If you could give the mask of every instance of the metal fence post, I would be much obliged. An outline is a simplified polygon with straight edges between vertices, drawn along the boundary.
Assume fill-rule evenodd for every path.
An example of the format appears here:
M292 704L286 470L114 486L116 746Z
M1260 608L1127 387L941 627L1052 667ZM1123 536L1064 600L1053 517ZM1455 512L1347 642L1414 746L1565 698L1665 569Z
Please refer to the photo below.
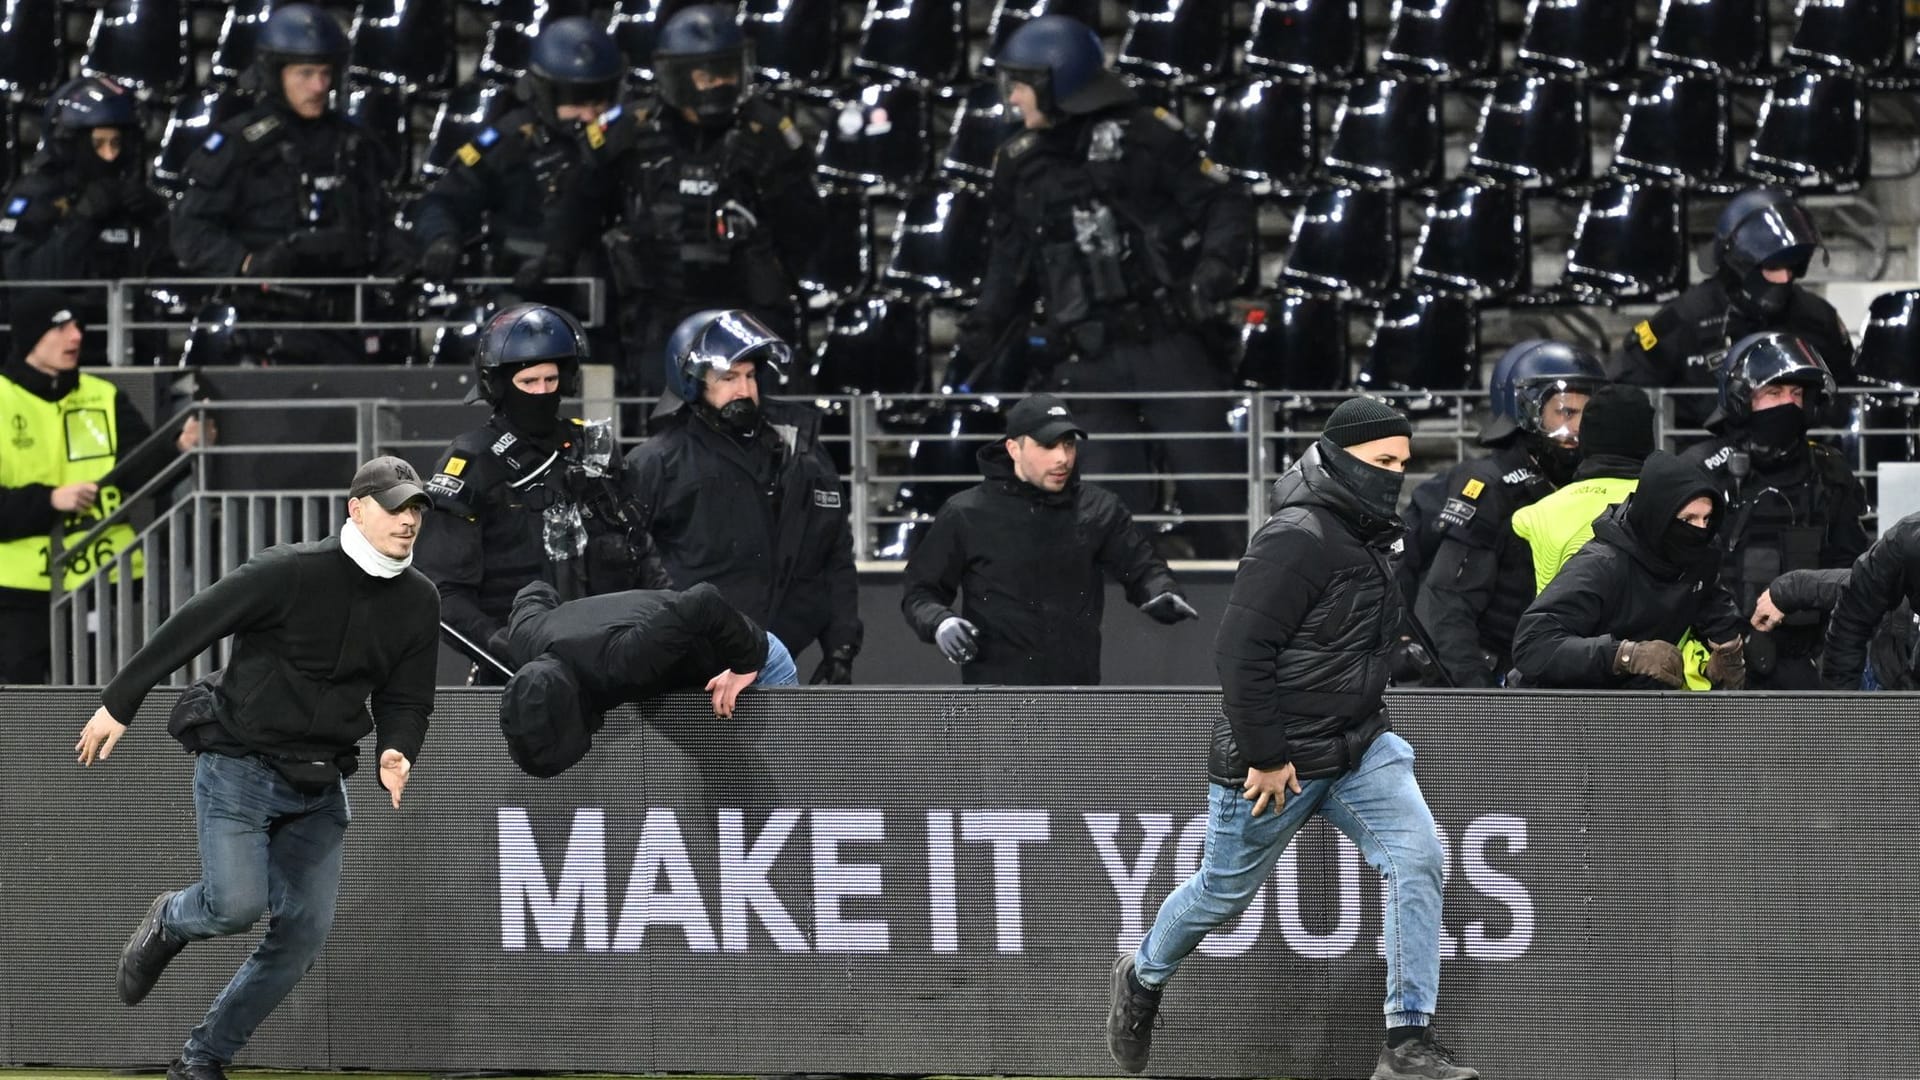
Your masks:
M849 509L849 519L855 547L854 556L856 560L866 558L873 545L873 539L867 531L871 496L872 452L869 411L873 406L873 398L856 395L849 399L849 428L851 443L848 457L852 471L849 481L851 505Z
M1267 489L1267 411L1271 404L1267 394L1257 393L1249 397L1248 421L1249 479L1247 507L1247 538L1251 539L1264 520L1264 493Z
M108 362L110 366L125 366L131 353L128 327L128 292L123 282L116 279L105 283L106 294Z

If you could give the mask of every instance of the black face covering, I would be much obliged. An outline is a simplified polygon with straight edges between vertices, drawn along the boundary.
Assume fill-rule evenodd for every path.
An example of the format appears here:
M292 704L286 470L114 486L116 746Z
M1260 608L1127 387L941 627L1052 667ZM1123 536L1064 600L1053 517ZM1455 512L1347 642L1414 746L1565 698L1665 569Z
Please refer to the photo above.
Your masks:
M1804 449L1809 420L1802 406L1787 403L1754 412L1748 424L1748 440L1755 457L1764 462L1777 462L1788 458Z
M1554 440L1540 436L1531 436L1530 453L1546 478L1557 487L1570 483L1576 470L1583 459L1583 454L1580 446L1566 447Z
M1711 566L1716 558L1712 545L1714 531L1709 527L1698 527L1676 518L1668 523L1661 540L1661 555L1682 569L1700 569Z
M1365 510L1381 518L1390 519L1396 516L1398 500L1404 483L1404 474L1369 464L1324 437L1317 442L1322 462L1327 471L1353 495Z
M1751 316L1764 320L1771 320L1779 317L1785 312L1790 302L1794 286L1791 282L1778 284L1767 281L1761 269L1755 269L1745 276L1738 289L1733 290L1736 304Z
M549 438L559 431L560 425L559 409L562 402L562 395L558 393L530 394L510 385L500 404L500 411L513 426L522 432L537 439Z
M741 437L750 437L758 431L761 421L761 417L758 403L750 398L740 398L729 402L717 411L721 424L734 435Z

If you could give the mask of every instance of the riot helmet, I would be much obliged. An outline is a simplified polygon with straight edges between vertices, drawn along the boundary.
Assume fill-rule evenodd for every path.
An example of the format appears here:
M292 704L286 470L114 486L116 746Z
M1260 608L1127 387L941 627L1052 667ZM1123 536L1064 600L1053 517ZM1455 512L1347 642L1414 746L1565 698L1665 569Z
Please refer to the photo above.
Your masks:
M1546 410L1555 395L1571 392L1590 396L1608 381L1602 363L1593 353L1575 345L1543 339L1530 339L1515 344L1497 361L1489 387L1491 416L1479 439L1485 445L1499 445L1518 433L1543 471L1556 484L1568 483L1580 459L1577 428L1551 421Z
M568 122L560 120L558 109L574 105L598 105L602 111L618 101L625 66L615 41L606 31L584 17L574 16L556 20L542 27L531 45L528 70L521 84L523 96L546 124L556 127Z
M1795 334L1777 331L1766 331L1745 336L1730 348L1718 369L1718 408L1706 426L1716 431L1729 426L1754 434L1759 429L1786 425L1785 421L1766 416L1767 424L1758 423L1759 418L1780 409L1791 409L1791 413L1780 413L1780 417L1795 416L1799 430L1791 438L1767 439L1768 431L1759 431L1760 441L1782 451L1805 435L1806 419L1836 395L1836 385L1825 363L1813 346ZM1805 389L1805 407L1797 409L1785 405L1755 413L1752 406L1753 395L1767 386L1799 386Z
M1066 115L1082 115L1135 100L1133 92L1122 80L1105 68L1105 58L1098 36L1087 25L1065 15L1045 15L1028 21L1011 35L993 60L1003 99L1016 81L1032 87L1041 113L1051 121Z
M590 356L586 333L574 317L557 307L523 302L493 314L482 330L475 354L476 384L466 399L470 402L483 400L498 406L509 400L513 375L523 368L544 363L556 363L560 369L561 387L555 398L580 394L580 367Z
M46 146L62 161L77 165L87 172L118 172L137 171L144 156L144 135L138 103L133 94L112 80L100 77L83 77L66 82L48 101L46 109ZM92 145L92 131L102 128L116 129L120 135L120 149L113 163L101 160Z
M282 73L286 67L299 64L320 64L330 66L333 74L332 86L337 91L342 85L342 75L350 50L348 38L334 18L319 7L305 3L276 5L255 39L254 58L249 80L257 92L274 99L285 100Z
M716 4L700 4L680 10L668 20L659 35L652 58L659 95L668 105L691 112L702 126L721 126L731 122L748 74L747 43L730 7ZM704 88L696 85L696 73L703 73Z
M1786 269L1796 280L1806 276L1815 250L1824 250L1819 232L1808 215L1787 192L1770 189L1756 189L1741 193L1728 203L1717 220L1710 255L1711 267L1725 279L1736 303L1760 318L1773 318L1785 310L1793 287L1792 282L1773 283L1766 280L1765 271Z
M669 339L665 353L667 396L663 398L658 412L671 413L681 404L691 405L696 412L740 436L750 436L760 426L758 401L734 401L717 410L707 403L703 390L708 374L724 375L737 363L748 360L782 380L793 350L783 339L753 315L743 310L711 309L691 315L678 324Z

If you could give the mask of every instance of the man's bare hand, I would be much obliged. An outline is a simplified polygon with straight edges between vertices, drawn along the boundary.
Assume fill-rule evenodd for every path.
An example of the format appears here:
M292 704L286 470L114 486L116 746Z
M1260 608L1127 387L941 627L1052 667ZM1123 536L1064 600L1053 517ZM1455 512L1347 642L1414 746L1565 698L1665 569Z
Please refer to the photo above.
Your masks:
M127 730L127 726L117 721L104 705L97 709L85 726L75 747L78 763L84 766L90 766L96 758L103 761L109 757L114 747Z
M710 693L715 716L724 719L730 718L740 692L756 680L758 672L742 674L726 670L710 679L705 689Z
M75 513L90 509L97 500L99 484L91 482L78 482L54 488L50 494L50 502L54 509L64 513Z
M1771 600L1770 589L1759 595L1751 621L1753 628L1762 631L1769 631L1781 625L1786 615Z
M184 422L180 433L176 440L176 449L180 452L184 453L201 446L212 446L217 440L217 429L211 417L203 424L199 416L190 416Z
M411 762L398 750L388 749L381 753L379 761L379 776L382 786L389 791L393 808L398 809L401 804L402 794L409 780L411 769Z
M1278 814L1286 802L1287 792L1299 794L1302 790L1298 780L1296 766L1291 762L1276 770L1267 771L1249 767L1243 787L1243 798L1255 801L1250 815L1257 817L1271 800L1273 813Z

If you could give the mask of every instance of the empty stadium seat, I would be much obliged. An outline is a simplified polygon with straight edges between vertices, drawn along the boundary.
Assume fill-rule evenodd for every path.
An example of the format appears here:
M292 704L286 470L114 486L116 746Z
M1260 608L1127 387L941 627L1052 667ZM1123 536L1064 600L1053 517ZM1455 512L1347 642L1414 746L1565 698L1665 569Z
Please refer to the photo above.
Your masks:
M1324 172L1337 181L1386 188L1430 185L1438 178L1443 162L1443 138L1439 110L1439 93L1433 82L1387 74L1371 74L1349 85L1336 113L1329 148L1323 162Z
M1750 144L1746 170L1749 175L1766 182L1810 192L1841 192L1857 190L1866 179L1869 162L1864 95L1857 80L1848 75L1796 72L1782 76L1769 91L1761 107L1757 129Z
M1642 75L1631 96L1615 145L1611 169L1618 173L1708 190L1729 190L1731 169L1728 93L1724 85L1716 79L1672 73L1649 72Z
M965 30L965 0L868 0L852 68L868 78L911 80L941 85L951 84L961 77L967 57Z
M271 11L272 0L245 0L227 6L209 63L210 78L215 83L229 84L239 80L252 64L255 37Z
M1530 283L1531 253L1524 196L1515 188L1479 184L1463 178L1447 185L1428 205L1419 237L1415 244L1409 275L1412 286L1463 293L1481 301L1505 299L1525 291Z
M629 75L638 82L652 82L652 56L659 30L670 15L666 10L669 0L615 0L606 29L626 59Z
M1591 153L1587 131L1587 105L1584 87L1574 80L1536 74L1515 73L1503 77L1484 101L1468 156L1467 173L1528 188L1560 189L1588 179L1591 174Z
M1687 228L1682 192L1677 188L1661 183L1624 178L1610 178L1597 185L1580 211L1561 284L1572 298L1591 302L1662 301L1678 293L1687 285Z
M1871 302L1866 325L1862 330L1853 369L1862 380L1881 386L1920 389L1920 289L1882 293Z
M350 71L357 80L401 88L410 94L443 92L452 86L455 70L453 9L450 0L360 0L351 27Z
M1397 212L1394 193L1385 190L1332 187L1313 191L1294 220L1286 260L1280 272L1279 286L1352 297L1375 295L1395 280L1399 265Z
M991 178L994 157L1000 145L1021 129L1022 125L1005 102L996 82L981 82L967 91L956 110L947 147L939 166L942 174L964 182L985 185Z
M1241 331L1242 356L1237 376L1243 384L1269 390L1330 391L1345 389L1350 381L1348 346L1348 312L1346 303L1340 299L1287 289L1247 312Z
M111 78L139 92L143 98L169 98L180 91L193 71L189 56L189 25L182 0L107 0L95 15L81 64L81 75Z
M1766 0L1664 0L1648 49L1649 62L1660 68L1731 78L1749 77L1767 70L1769 37Z
M811 373L815 392L825 394L907 394L925 390L930 379L927 308L919 299L874 295L842 301L831 308L824 338L815 352Z
M179 193L183 184L182 170L194 150L203 144L211 129L251 107L251 96L237 89L215 87L196 94L183 95L175 104L164 127L154 162L152 175L155 186L164 192Z
M807 264L797 275L800 286L809 292L836 298L856 295L865 291L873 277L871 241L873 236L872 211L864 195L829 190L821 199L821 222L816 242Z
M427 148L420 167L423 178L429 181L444 173L458 148L484 125L498 118L517 103L512 87L507 84L480 81L464 84L451 93L438 109L430 131Z
M48 0L16 0L4 4L5 17L0 19L0 95L37 100L49 94L65 78L63 21L61 8Z
M1601 79L1612 79L1634 67L1633 0L1530 0L1516 53L1516 64L1527 69Z
M1212 81L1224 71L1228 58L1228 25L1229 5L1227 0L1130 0L1127 23L1114 68L1123 74L1147 81L1175 85Z
M412 175L412 123L407 90L399 86L355 84L349 87L345 95L345 114L359 122L368 133L386 152L392 168L385 180L391 183L402 182Z
M1249 186L1258 194L1286 194L1309 187L1318 159L1316 144L1316 120L1312 88L1304 83L1278 80L1256 80L1219 95L1205 133L1206 150L1216 169Z
M818 87L837 78L840 72L839 5L833 0L746 0L739 17L744 32L753 44L748 56L758 79L786 88Z
M893 237L890 257L882 275L883 284L893 292L947 299L976 294L985 268L988 245L988 209L985 194L964 186L920 191L910 198L903 209Z
M1797 8L1797 24L1781 59L1793 67L1825 70L1871 76L1894 71L1903 61L1901 50L1914 44L1911 36L1901 34L1902 0L1801 0Z
M1248 72L1317 81L1345 81L1357 76L1363 69L1363 32L1357 0L1256 0L1243 50L1243 63Z
M1495 0L1394 0L1386 42L1378 60L1379 68L1399 71L1415 76L1450 80L1472 78L1491 73L1499 59L1495 17Z
M987 41L979 63L983 71L992 69L993 60L1012 33L1027 22L1046 14L1066 15L1098 30L1099 24L1099 0L996 0L987 28Z
M882 191L895 191L924 179L931 166L930 126L931 112L925 91L911 83L865 85L851 98L836 98L819 140L818 173L823 179L842 184L863 186Z
M1474 305L1465 298L1442 293L1408 290L1387 298L1379 307L1368 345L1368 355L1356 379L1356 389L1362 392L1416 392L1466 391L1476 389L1479 366L1479 327ZM1447 398L1428 402L1407 402L1403 407L1416 413L1449 405Z
M905 445L905 475L887 512L891 515L911 515L919 520L882 525L875 554L879 558L906 558L925 534L934 515L948 499L976 483L979 475L978 451L1004 437L1005 423L994 401L967 399L936 403L927 409L883 414L883 424L889 432L916 435ZM932 479L944 476L960 479Z

